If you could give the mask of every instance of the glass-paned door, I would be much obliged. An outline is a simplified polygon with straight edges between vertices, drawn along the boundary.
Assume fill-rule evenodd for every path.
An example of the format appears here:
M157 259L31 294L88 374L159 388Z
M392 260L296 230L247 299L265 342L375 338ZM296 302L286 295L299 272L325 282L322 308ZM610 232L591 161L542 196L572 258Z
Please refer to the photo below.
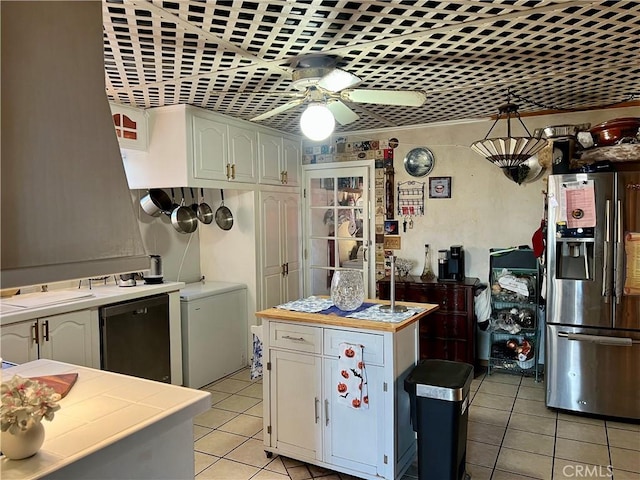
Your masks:
M372 233L372 223L370 219L369 196L370 181L373 171L373 165L362 165L358 162L359 166L314 165L305 167L305 205L304 209L305 225L305 295L329 295L332 277L336 270L357 270L362 272L365 286L365 296L368 297L374 278L370 252Z

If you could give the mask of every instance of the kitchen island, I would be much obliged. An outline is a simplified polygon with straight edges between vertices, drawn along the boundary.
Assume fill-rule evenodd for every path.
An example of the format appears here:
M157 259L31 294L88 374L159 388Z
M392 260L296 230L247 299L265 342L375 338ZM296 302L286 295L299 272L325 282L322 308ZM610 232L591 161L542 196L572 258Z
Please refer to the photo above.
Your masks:
M59 401L61 407L52 422L42 421L45 428L45 440L41 450L32 457L22 460L10 460L0 456L0 478L7 479L59 478L63 479L88 478L194 479L193 417L210 408L210 394L206 392L49 360L37 360L1 371L3 382L17 374L23 377L78 373L78 379L65 398Z
M401 302L396 303L411 308L407 314L382 315L368 314L387 302L367 299L363 310L355 314L361 318L351 318L334 307L313 312L296 310L297 305L309 302L305 299L255 313L263 325L264 378L263 382L264 448L268 455L275 453L366 479L400 479L416 456L416 438L410 422L410 399L404 388L404 380L419 359L418 334L419 320L437 309L437 305ZM360 371L345 369L345 356L338 358L345 347L361 353L365 366L361 388L368 394L354 404L344 404L343 379L352 374L359 375Z

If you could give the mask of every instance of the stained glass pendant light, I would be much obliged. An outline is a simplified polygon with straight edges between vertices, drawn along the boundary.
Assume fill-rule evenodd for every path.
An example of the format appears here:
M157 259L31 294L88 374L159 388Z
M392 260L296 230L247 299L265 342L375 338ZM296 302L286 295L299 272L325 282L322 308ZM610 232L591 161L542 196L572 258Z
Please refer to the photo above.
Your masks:
M510 92L507 93L507 103L499 107L499 114L489 131L483 140L476 141L471 145L471 149L485 158L489 161L501 168L516 167L523 163L542 149L548 143L545 139L533 137L528 130L521 119L518 110L519 106L510 102ZM506 137L487 138L497 123L502 118L506 118L507 122L507 133ZM511 126L510 122L512 117L517 118L529 137L517 137L511 135Z

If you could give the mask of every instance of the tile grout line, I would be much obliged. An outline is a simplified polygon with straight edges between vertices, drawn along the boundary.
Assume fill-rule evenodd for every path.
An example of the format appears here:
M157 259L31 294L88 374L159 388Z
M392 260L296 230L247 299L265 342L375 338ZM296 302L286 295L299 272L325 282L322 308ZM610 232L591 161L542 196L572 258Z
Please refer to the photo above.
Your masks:
M519 391L520 387L522 383L522 377L521 377L515 394L513 403L509 412L509 415L501 441L491 474L490 480L492 480L496 470L499 457L503 447L504 441L506 436L513 411Z
M555 476L555 463L556 457L557 441L558 425L559 419L556 411L555 420L554 439L554 443L552 459L551 480L553 480ZM545 392L545 407L546 405L546 390Z

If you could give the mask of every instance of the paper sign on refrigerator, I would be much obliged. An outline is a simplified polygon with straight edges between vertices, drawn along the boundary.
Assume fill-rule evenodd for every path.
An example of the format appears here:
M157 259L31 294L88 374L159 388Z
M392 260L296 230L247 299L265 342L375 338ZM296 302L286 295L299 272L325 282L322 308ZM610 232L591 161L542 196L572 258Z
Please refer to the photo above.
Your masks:
M594 185L593 180L588 181L565 183L562 190L563 204L563 213L567 221L567 228L586 228L595 227L596 223L596 209Z

